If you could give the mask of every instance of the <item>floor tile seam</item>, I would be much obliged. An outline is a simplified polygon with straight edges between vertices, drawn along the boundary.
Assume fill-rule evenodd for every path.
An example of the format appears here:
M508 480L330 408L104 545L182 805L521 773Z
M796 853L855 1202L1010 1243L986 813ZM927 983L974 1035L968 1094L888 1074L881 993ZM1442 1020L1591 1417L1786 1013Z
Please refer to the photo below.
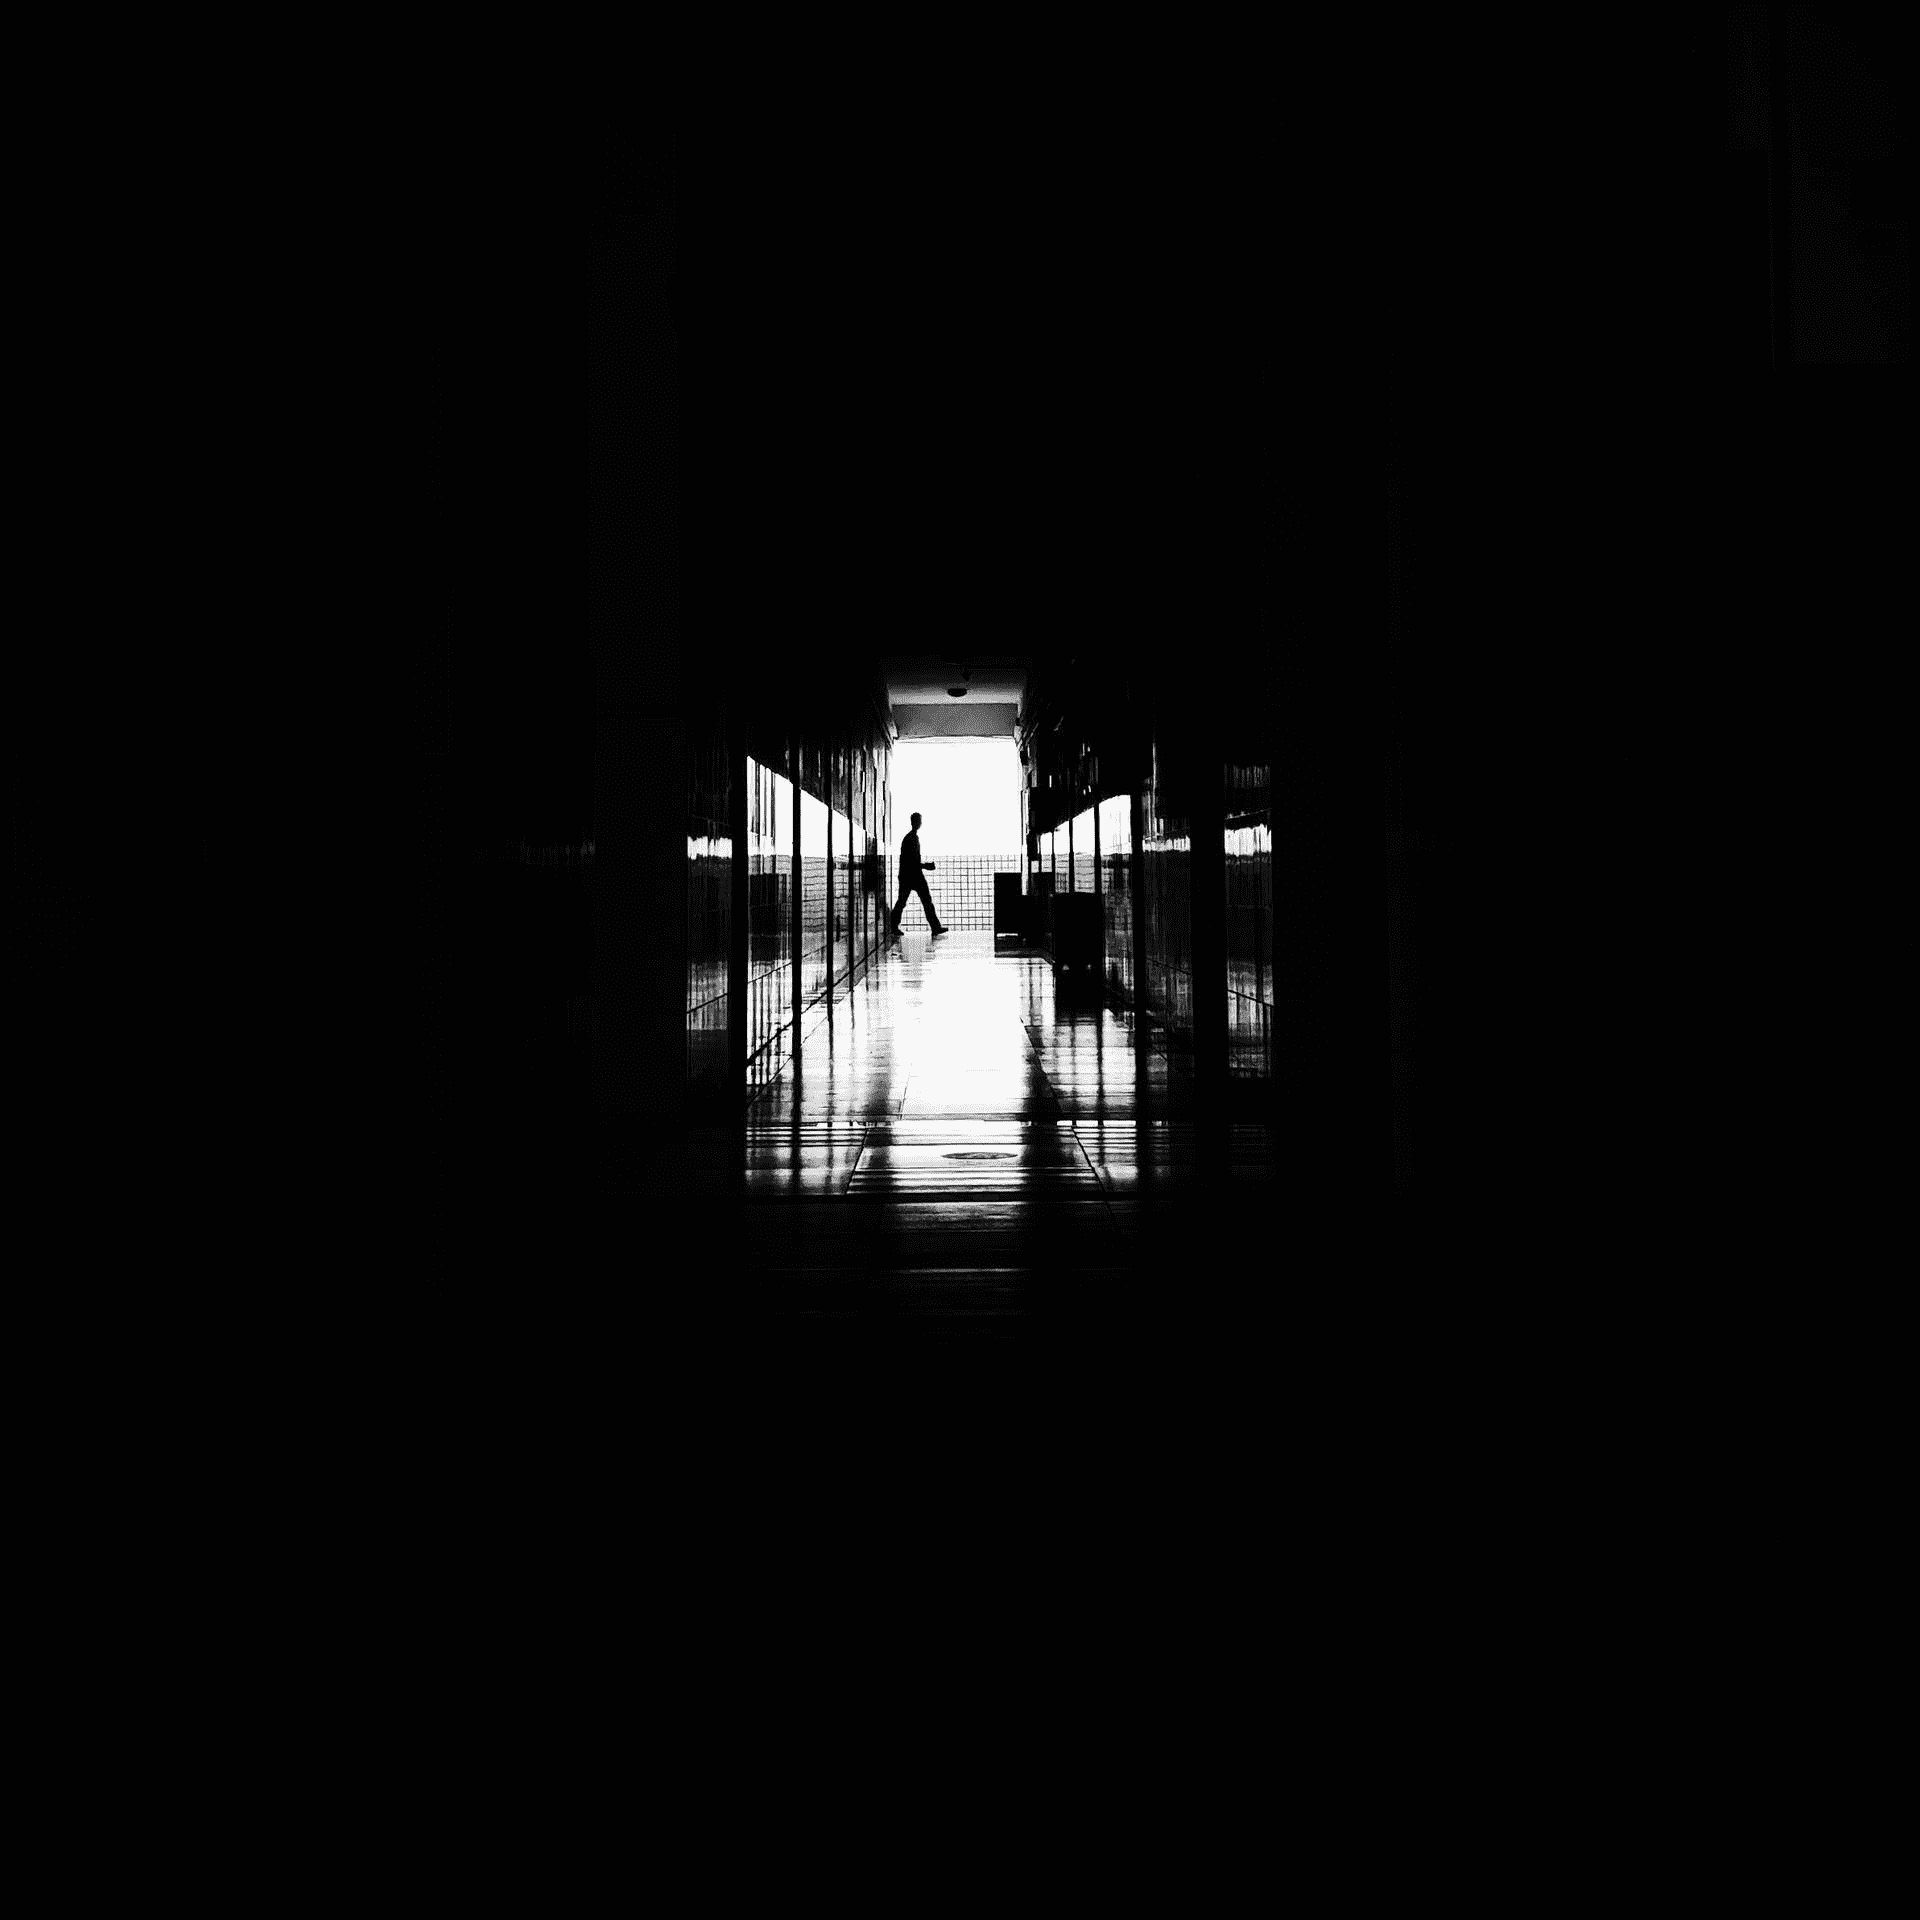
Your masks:
M868 1150L868 1141L873 1129L870 1123L862 1127L860 1144L854 1153L846 1174L846 1180L838 1189L835 1197L842 1199L849 1197L853 1181L857 1177L860 1163Z
M974 1245L1001 1239L1017 1247L1028 1238L1043 1241L1088 1227L1105 1232L1116 1224L1112 1210L1096 1204L1097 1195L1045 1203L1031 1200L1017 1217L1004 1214L1010 1203L1000 1196L884 1197L854 1193L836 1201L836 1232L815 1231L814 1242L823 1246L844 1235L850 1244L877 1234L898 1236L903 1244L918 1248ZM961 1227L943 1226L940 1215L961 1208L983 1210ZM742 1214L752 1213L752 1203L742 1203ZM913 1213L898 1211L911 1206L922 1211ZM761 1210L772 1215L773 1206Z
M1095 1168L1076 1129L1072 1136L1097 1190L1109 1221L1117 1232L1120 1224L1112 1209L1112 1195L1107 1181L1101 1177L1099 1170Z
M956 1186L951 1188L870 1180L854 1183L841 1195L822 1193L813 1197L817 1205L835 1209L851 1203L902 1209L901 1217L923 1230L969 1234L1004 1226L1017 1228L1020 1221L1076 1217L1104 1201L1099 1183L1076 1180L1045 1185Z
M916 1148L940 1146L987 1148L995 1145L1034 1147L1073 1131L1075 1115L1046 1108L1009 1117L978 1117L945 1111L899 1113L878 1109L859 1114L864 1133L797 1135L785 1130L759 1134L750 1142L734 1141L725 1152L737 1151L744 1143L759 1151L782 1149L829 1150L858 1139L872 1146L889 1145ZM1134 1145L1124 1132L1126 1118L1104 1115L1105 1135L1095 1129L1088 1137Z
M863 1162L876 1170L909 1173L973 1169L983 1177L1021 1171L1043 1171L1079 1164L1071 1155L1023 1150L1009 1142L992 1150L995 1158L975 1158L989 1150L954 1142L905 1142L891 1140L869 1143L860 1149Z
M977 1171L958 1172L939 1168L855 1167L853 1180L862 1187L892 1186L902 1190L939 1188L943 1191L1013 1192L1051 1190L1097 1182L1098 1175L1089 1165L1068 1163L1059 1166L1011 1168L989 1174ZM784 1169L756 1169L755 1173L781 1175L789 1171ZM817 1179L835 1170L831 1169L810 1170Z
M759 1141L790 1141L801 1134L810 1140L829 1140L842 1137L854 1137L864 1132L868 1123L863 1121L803 1120L790 1120L781 1122L765 1122L747 1125L744 1135L749 1144Z
M877 1157L882 1154L898 1165L930 1164L929 1156L987 1165L997 1162L1014 1162L1024 1165L1077 1164L1073 1151L1050 1130L1023 1134L977 1132L949 1137L893 1136L870 1144Z
M1078 1182L1043 1189L1002 1187L989 1189L897 1187L889 1183L856 1184L839 1193L825 1188L744 1195L742 1204L775 1206L803 1198L814 1198L837 1207L869 1209L888 1205L934 1207L943 1209L1024 1206L1037 1209L1090 1208L1099 1203L1101 1211L1112 1217L1103 1188ZM995 1230L997 1223L989 1217L970 1226L954 1225L944 1230L961 1233ZM1027 1216L1027 1224L1035 1224L1034 1216ZM1008 1222L1010 1231L1020 1223Z

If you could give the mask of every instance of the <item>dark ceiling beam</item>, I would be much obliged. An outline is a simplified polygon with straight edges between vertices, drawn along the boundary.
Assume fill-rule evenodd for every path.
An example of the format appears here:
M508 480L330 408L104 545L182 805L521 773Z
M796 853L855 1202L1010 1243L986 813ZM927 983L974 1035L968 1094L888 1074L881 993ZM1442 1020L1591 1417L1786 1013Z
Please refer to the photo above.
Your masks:
M955 701L943 706L915 702L894 707L894 715L902 739L961 738L1011 740L1015 734L1018 709L1012 702L978 702Z

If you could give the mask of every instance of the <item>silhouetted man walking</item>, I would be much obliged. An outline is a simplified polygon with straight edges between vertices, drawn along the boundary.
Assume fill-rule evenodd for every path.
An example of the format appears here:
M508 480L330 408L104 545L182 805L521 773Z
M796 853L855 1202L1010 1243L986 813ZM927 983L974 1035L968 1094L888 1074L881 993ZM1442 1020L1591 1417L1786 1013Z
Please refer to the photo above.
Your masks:
M900 918L910 895L917 892L936 938L946 931L935 912L923 872L935 869L936 863L921 861L918 831L923 816L916 812L911 815L911 830L902 842L899 866L899 894L890 918L891 937L896 941L901 937Z

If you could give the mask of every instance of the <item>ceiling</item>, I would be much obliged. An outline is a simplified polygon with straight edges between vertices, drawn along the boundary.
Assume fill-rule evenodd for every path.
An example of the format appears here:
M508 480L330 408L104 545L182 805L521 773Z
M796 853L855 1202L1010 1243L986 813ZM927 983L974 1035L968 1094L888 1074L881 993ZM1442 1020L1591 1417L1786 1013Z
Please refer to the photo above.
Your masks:
M987 738L1011 740L1015 733L1019 710L1014 703L977 703L970 697L964 702L949 701L943 706L920 703L894 708L893 715L901 740L936 738Z
M953 657L918 655L883 657L882 665L893 717L902 738L1011 738L1027 684L1025 659L1000 655ZM948 691L953 686L966 686L967 694L957 700Z

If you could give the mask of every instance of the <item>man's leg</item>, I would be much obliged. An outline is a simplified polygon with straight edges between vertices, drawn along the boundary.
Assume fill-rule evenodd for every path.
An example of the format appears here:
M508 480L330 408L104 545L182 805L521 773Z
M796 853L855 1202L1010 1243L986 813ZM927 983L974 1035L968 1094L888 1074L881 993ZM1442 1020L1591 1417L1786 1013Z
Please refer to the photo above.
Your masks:
M923 875L916 882L916 890L928 919L930 927L936 934L944 931L934 909L928 884Z

